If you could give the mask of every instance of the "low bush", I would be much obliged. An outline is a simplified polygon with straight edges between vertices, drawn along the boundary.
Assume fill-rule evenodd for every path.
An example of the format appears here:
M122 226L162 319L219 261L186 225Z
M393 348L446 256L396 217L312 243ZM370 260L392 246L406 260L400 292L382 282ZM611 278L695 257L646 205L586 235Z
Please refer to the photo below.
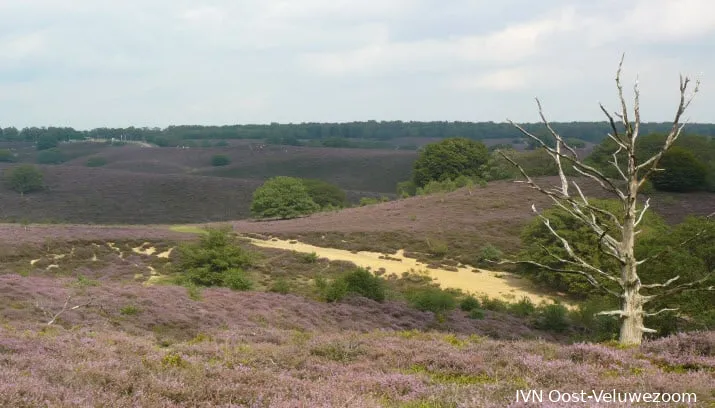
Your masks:
M541 306L537 309L537 318L535 322L535 326L540 329L558 332L563 332L569 327L568 314L568 310L563 305L557 304L551 304L547 305Z
M454 309L457 303L455 297L451 294L438 288L426 288L414 292L408 295L409 303L415 308L422 311L430 311L439 315Z
M103 166L107 164L107 160L103 157L95 156L96 157L91 157L87 159L86 164L87 167L99 167Z
M209 229L198 243L184 244L178 248L179 256L178 269L189 283L200 286L226 286L239 290L244 290L249 284L242 269L253 264L255 256L251 253L238 246L228 230L222 229Z
M485 315L484 311L481 309L474 309L469 312L469 316L472 320L473 319L479 320L484 319Z
M37 163L42 164L61 164L66 160L63 154L56 148L49 148L51 149L44 150L38 153L37 158Z
M270 292L282 294L287 294L290 292L291 288L290 284L286 279L282 278L281 278L279 279L278 279L274 282L273 283L269 289Z
M522 317L526 317L534 314L537 308L535 304L527 297L523 297L519 302L515 303L509 305L509 313L518 316Z
M347 295L351 293L371 299L380 302L384 301L386 296L384 279L374 275L369 271L363 268L358 268L350 272L341 276L329 283L322 278L316 279L316 286L324 300L330 302L340 301Z
M490 265L494 262L498 261L503 258L503 253L497 248L490 244L486 244L486 245L482 247L479 253L479 258L478 258L480 266L485 266Z
M228 165L232 162L231 161L229 157L224 155L214 155L211 160L212 167L213 166L217 166L215 167Z
M476 298L472 296L469 296L462 299L459 306L461 310L469 312L480 307L480 303Z
M253 285L252 281L251 281L243 270L238 268L233 268L225 271L223 275L223 286L227 287L233 290L244 291L252 289Z
M481 298L481 304L483 309L488 310L499 312L507 312L509 308L508 303L499 299L493 299L485 296Z
M362 197L359 202L359 206L364 206L378 204L380 203L389 201L390 200L386 197L383 196L379 198L371 197Z
M13 153L8 149L0 149L0 162L14 162L15 158Z

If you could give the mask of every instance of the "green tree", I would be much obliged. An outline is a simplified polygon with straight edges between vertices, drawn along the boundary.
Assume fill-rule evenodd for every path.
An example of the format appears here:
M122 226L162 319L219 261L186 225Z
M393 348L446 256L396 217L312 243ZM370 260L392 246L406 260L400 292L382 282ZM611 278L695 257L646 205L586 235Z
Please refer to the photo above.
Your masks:
M53 135L47 134L43 134L37 139L36 149L42 151L40 150L45 150L57 147L58 143L57 138Z
M618 267L618 262L601 249L599 243L600 237L586 224L559 207L542 211L542 216L549 220L549 224L560 236L568 241L572 249L584 260L595 267L608 270ZM549 229L542 218L537 217L523 229L521 234L522 250L519 258L530 260L553 269L568 269L569 264L560 260L568 260L569 256L562 243ZM583 275L571 273L557 273L525 262L522 266L522 270L532 280L552 290L559 291L583 299L595 293L592 283ZM643 230L639 244L650 237L664 235L667 229L663 220L653 212L647 212L642 223ZM590 199L592 205L622 217L623 212L619 202L615 200L604 200ZM617 227L611 219L602 214L596 219L612 234L616 234ZM613 290L617 289L610 280L596 275L598 284Z
M477 177L481 175L481 167L489 161L489 153L487 148L483 143L464 138L449 138L440 142L427 145L420 153L414 165L413 178L416 187L423 187L431 181L442 181L448 179L455 179L459 176Z
M347 197L345 192L337 186L321 180L315 179L302 179L303 184L312 200L322 208L330 207L341 208L345 207L347 204Z
M656 189L663 191L683 192L700 190L705 188L707 173L707 166L699 161L693 153L684 148L675 146L665 153L662 158L659 167L663 170L653 174L650 179Z
M32 165L26 164L15 167L6 170L4 176L6 185L11 189L22 194L30 192L42 190L44 188L43 179L43 174L40 169Z
M258 218L276 218L287 219L294 218L312 213L320 210L320 207L313 201L303 183L300 179L291 177L279 176L268 180L254 192L251 207L251 213Z

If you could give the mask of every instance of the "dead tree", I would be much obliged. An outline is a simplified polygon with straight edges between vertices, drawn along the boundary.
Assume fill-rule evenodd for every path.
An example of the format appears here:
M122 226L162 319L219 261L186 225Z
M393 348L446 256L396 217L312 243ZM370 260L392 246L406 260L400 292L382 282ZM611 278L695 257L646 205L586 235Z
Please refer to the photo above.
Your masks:
M617 149L610 164L615 168L619 177L615 180L608 177L600 170L584 162L577 153L552 127L544 115L540 100L536 100L541 120L555 142L553 147L520 126L510 121L522 134L533 140L550 155L557 167L561 186L546 188L542 187L527 174L523 167L503 153L504 158L518 168L530 187L551 198L555 206L565 211L587 226L599 237L600 251L617 261L620 270L606 270L593 264L578 254L571 243L560 235L547 218L532 205L532 209L541 219L548 230L560 243L568 256L549 254L563 266L559 269L531 261L521 261L552 272L580 274L593 285L620 299L621 309L601 313L621 318L620 343L625 344L640 344L644 333L655 331L644 326L644 317L656 315L673 309L646 312L645 305L656 298L695 288L709 279L709 275L694 282L680 283L678 275L665 282L647 285L641 283L638 273L638 266L654 258L636 259L634 251L640 225L649 206L649 198L640 208L638 202L638 191L653 173L657 171L660 159L679 137L684 125L680 120L698 91L699 81L695 82L692 92L688 90L691 80L687 77L680 76L680 97L672 125L663 145L657 153L647 158L637 157L636 144L639 134L641 121L638 80L634 86L633 118L631 118L621 82L622 58L619 64L615 80L620 104L619 112L611 113L600 103L600 107L610 123L610 132L607 136L616 143ZM567 176L564 171L564 164L568 164L584 179L596 183L621 203L622 213L616 214L590 201L583 192L576 178ZM605 224L604 219L616 226L615 232ZM610 285L600 284L610 280ZM640 293L644 288L648 294Z

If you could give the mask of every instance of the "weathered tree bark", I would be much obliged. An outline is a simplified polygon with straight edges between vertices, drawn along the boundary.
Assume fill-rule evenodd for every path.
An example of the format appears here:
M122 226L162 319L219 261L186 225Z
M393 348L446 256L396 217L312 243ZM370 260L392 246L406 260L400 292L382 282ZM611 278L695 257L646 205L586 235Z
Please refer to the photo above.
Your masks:
M621 309L600 313L604 315L618 316L621 320L620 343L630 345L641 344L644 333L655 331L644 327L644 317L675 309L666 309L653 313L646 313L645 304L657 297L691 289L708 278L668 288L680 277L675 277L664 283L643 285L638 274L638 266L654 258L637 260L635 254L636 239L639 232L638 226L649 208L648 199L640 210L638 206L638 191L657 167L662 156L670 148L680 135L683 128L680 119L700 87L697 81L692 94L686 95L690 79L680 77L680 100L671 129L664 144L657 153L641 162L637 161L636 144L641 124L638 81L634 87L634 119L629 121L629 112L621 83L622 58L615 78L621 110L612 115L600 104L601 109L608 118L612 132L607 135L618 147L611 162L622 180L610 180L604 173L581 160L576 152L551 126L544 114L538 98L537 105L542 121L556 143L552 148L542 140L518 125L511 122L521 133L535 141L551 156L557 166L561 186L556 188L543 188L533 181L521 166L502 153L504 158L518 168L530 186L551 198L555 205L588 226L600 239L600 250L620 263L620 271L605 270L590 263L576 252L572 245L551 226L550 221L532 206L552 235L557 238L568 255L566 258L551 254L564 268L555 268L530 261L518 261L556 272L580 274L595 286L619 298L621 303ZM569 180L563 169L563 162L571 164L580 175L594 181L622 203L622 214L615 214L590 202L574 178ZM642 295L641 289L665 288L659 295ZM609 233L606 223L599 221L605 217L616 226L618 231L614 234ZM600 282L606 280L617 284L619 291L607 288ZM621 152L626 155L626 163L618 163ZM569 185L573 186L578 195L572 196L569 192ZM620 119L622 130L616 124L614 116Z

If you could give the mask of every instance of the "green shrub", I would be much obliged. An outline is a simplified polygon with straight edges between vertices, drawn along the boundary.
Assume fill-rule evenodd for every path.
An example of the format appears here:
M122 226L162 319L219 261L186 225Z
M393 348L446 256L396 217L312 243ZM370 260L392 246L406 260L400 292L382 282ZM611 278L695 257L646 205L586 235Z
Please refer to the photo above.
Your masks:
M442 314L455 308L456 306L456 298L451 294L438 288L425 288L408 295L408 299L411 305L415 308L422 311L430 311L436 314Z
M563 305L557 304L550 304L548 305L540 306L537 310L537 320L536 318L535 326L540 329L558 332L563 332L568 328L569 322L567 317L568 311Z
M326 284L322 288L318 286L321 293L321 297L328 302L335 302L340 301L345 298L348 293L348 285L343 279L337 279L332 282Z
M27 164L23 164L12 168L6 169L4 173L4 180L7 186L12 190L22 194L30 192L42 190L44 186L43 180L44 176L40 169L35 166Z
M103 166L107 164L107 160L103 157L97 156L93 156L95 157L90 157L86 162L86 166L89 167L99 167Z
M61 164L66 160L64 156L58 149L54 148L49 148L51 149L44 150L38 153L37 158L37 163L42 164Z
M135 315L139 313L140 309L137 307L133 305L128 305L123 307L119 309L120 314L129 316L130 315Z
M480 304L478 300L473 296L469 296L462 299L459 306L461 310L466 311L471 311L480 307Z
M601 297L594 297L579 304L578 308L569 312L569 318L573 325L582 327L587 333L588 340L598 342L617 339L620 327L620 322L616 317L612 316L597 315L600 311L613 310L619 307L617 299L604 296ZM650 324L646 327L652 327Z
M213 166L217 166L215 167L228 165L231 163L231 159L227 156L223 155L214 155L211 160L212 167Z
M269 289L270 292L283 294L287 294L289 293L291 288L289 283L286 279L282 278L278 279L273 283Z
M471 319L475 319L480 320L484 319L485 315L484 311L481 309L473 309L469 312L469 316Z
M479 261L480 265L490 265L494 262L501 260L503 257L503 253L497 248L490 244L487 244L480 249L479 256Z
M514 315L522 317L526 317L532 315L536 310L536 306L530 299L526 297L522 297L522 298L519 302L509 305L509 312Z
M223 286L227 287L233 290L244 291L252 289L253 284L246 274L242 269L237 268L233 268L224 272L223 277Z
M14 154L8 149L0 149L0 162L14 162L15 160Z
M504 312L508 311L509 306L506 302L499 299L491 298L484 296L481 299L481 304L483 309L499 312Z
M429 249L430 254L436 257L444 257L448 252L448 245L445 241L437 239L433 239L431 240L427 239L427 242Z
M347 284L348 292L355 293L367 298L380 302L384 301L385 297L385 288L383 279L373 274L369 271L363 268L358 268L353 271L345 275L341 278Z
M255 259L254 255L238 246L228 230L224 229L208 229L206 234L202 236L199 242L181 245L178 250L179 254L178 270L182 272L189 283L201 286L218 286L227 285L238 290L245 290L247 280L241 271L244 268L252 265Z
M314 252L310 253L305 253L301 254L300 258L303 263L316 263L319 259L318 255Z
M384 280L379 277L374 275L369 271L363 268L358 268L339 277L329 284L323 280L316 280L316 285L321 293L324 300L331 302L342 300L347 294L352 293L380 302L384 301L386 296Z
M388 197L383 196L379 198L369 197L362 197L359 202L359 206L364 206L377 204L389 201Z
M324 181L315 179L301 179L311 199L323 209L330 208L344 208L348 203L346 193L341 189L339 187Z
M400 182L397 185L397 195L402 198L404 198L416 195L416 186L412 180Z

